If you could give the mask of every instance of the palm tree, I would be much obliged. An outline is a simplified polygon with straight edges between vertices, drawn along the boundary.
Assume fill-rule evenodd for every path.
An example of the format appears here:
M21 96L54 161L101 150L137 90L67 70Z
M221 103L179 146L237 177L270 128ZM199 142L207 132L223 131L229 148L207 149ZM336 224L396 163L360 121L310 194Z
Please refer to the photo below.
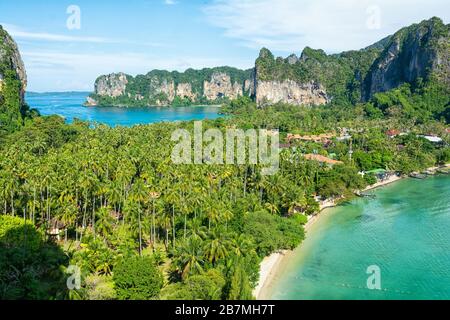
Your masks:
M197 238L202 240L207 238L208 234L208 229L204 226L203 226L201 218L196 218L198 219L192 219L189 223L189 230L187 235L188 237Z
M138 206L137 213L138 217L139 239L139 248L140 256L142 253L142 223L141 216L142 208L142 204L147 198L147 189L144 183L141 179L138 179L133 186L133 188L132 199L137 202Z
M176 229L175 222L175 208L176 204L182 202L180 201L180 197L179 188L177 184L170 189L166 196L166 201L170 204L171 208L172 216L172 224L173 232L172 230L173 244L173 248L176 249L176 232L175 227Z
M75 221L77 217L77 208L71 195L65 195L63 194L59 199L59 206L62 210L57 214L56 218L64 224L65 228L65 242L67 242L67 235L68 227L70 227Z
M99 235L103 236L105 238L109 235L110 235L115 221L114 217L111 216L110 209L106 207L100 208L97 212L96 228Z
M272 203L266 203L265 207L270 211L270 213L274 215L275 214L279 214L280 212L280 211L277 205Z
M182 245L178 247L174 256L173 264L180 273L183 280L190 276L203 273L204 255L202 245L202 241L198 238L194 237L190 237L182 243Z
M151 241L154 248L156 241L156 213L157 209L156 206L156 202L161 196L161 194L157 192L150 192L149 196L152 201L152 214L151 233Z
M239 258L244 257L245 257L252 254L256 256L256 253L255 246L250 237L244 234L240 234L234 236L231 242L231 246L233 255Z
M215 264L219 261L224 259L228 256L229 252L228 250L231 244L227 234L222 228L218 228L211 232L209 237L206 241L204 249L205 250L205 254L210 263Z

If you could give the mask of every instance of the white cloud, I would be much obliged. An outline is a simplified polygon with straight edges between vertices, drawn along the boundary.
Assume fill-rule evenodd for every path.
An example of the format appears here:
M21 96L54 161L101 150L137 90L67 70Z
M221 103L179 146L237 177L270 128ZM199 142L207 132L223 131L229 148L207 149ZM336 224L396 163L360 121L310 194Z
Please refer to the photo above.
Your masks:
M178 3L177 1L173 0L166 0L163 2L167 5L174 5Z
M117 39L113 39L101 37L87 36L74 36L41 32L31 32L23 29L15 25L8 24L4 24L0 23L8 32L14 39L21 40L36 40L54 42L86 43L101 44L132 44L144 46L161 47L166 46L160 43L142 42L134 42L127 40Z
M36 40L40 40L56 42L76 42L99 43L110 43L115 41L108 39L100 37L92 37L70 36L66 35L56 34L41 32L32 32L26 31L17 26L9 24L2 24L3 26L13 38L18 39Z
M306 46L323 49L329 52L338 52L346 50L363 48L375 42L405 26L435 16L440 16L445 22L449 20L448 0L309 0L217 0L203 8L209 22L213 25L224 29L224 36L236 39L244 46L258 49L264 46L274 50L286 52L299 52ZM368 24L374 12L373 7L379 8L380 18L380 28L370 28Z

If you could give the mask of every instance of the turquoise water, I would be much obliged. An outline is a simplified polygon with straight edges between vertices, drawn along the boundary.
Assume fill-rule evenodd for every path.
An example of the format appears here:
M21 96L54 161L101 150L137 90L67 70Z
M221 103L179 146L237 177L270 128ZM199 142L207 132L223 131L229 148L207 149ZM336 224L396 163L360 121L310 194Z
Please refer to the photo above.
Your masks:
M179 121L194 120L215 119L219 117L220 107L188 107L166 108L118 108L112 107L108 108L96 107L84 107L83 104L90 93L80 92L70 92L66 93L27 93L26 98L27 103L33 108L38 109L42 115L52 115L56 114L62 116L70 123L75 118L82 120L101 123L113 126L131 126L139 124L146 124L165 121Z
M282 276L276 279L269 296L273 299L290 299L299 300L322 299L403 299L450 299L450 176L438 176L424 180L407 179L373 192L376 196L375 200L357 199L343 206L327 211L312 228L303 246L297 250L282 272ZM381 271L381 290L367 290L367 268L373 265L379 266Z

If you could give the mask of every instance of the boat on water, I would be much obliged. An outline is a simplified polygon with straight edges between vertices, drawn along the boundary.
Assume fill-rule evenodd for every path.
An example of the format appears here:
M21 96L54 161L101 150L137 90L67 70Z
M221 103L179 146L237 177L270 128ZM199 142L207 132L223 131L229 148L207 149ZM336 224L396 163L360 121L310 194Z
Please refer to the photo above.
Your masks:
M375 199L376 197L376 195L375 194L365 193L359 192L355 192L355 195L362 198L366 198Z
M415 172L417 173L412 173L409 175L411 178L418 179L426 179L427 177L427 175L425 174L419 173Z

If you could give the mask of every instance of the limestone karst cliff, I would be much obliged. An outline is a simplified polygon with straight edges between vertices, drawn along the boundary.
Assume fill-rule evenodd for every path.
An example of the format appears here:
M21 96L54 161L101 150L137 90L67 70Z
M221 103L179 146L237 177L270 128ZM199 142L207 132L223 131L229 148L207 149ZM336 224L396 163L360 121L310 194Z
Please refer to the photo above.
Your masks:
M389 91L405 83L413 84L420 78L426 81L434 77L449 87L450 83L450 48L449 25L445 25L440 18L432 18L402 29L393 35L382 40L362 50L344 52L339 54L327 55L324 51L305 48L300 57L293 54L286 58L275 58L268 49L262 49L256 62L255 75L256 92L255 96L258 104L263 105L267 103L280 102L299 105L321 105L332 101L339 104L344 103L354 104L360 102L369 100L377 93Z
M414 84L419 78L426 81L433 77L450 87L450 50L449 25L445 25L440 18L432 18L402 29L396 33L364 49L328 55L322 50L316 50L306 47L300 55L292 54L286 58L276 57L265 47L261 50L253 69L244 71L228 67L198 70L190 69L183 73L154 70L145 75L133 77L121 73L102 76L97 79L95 92L88 100L87 105L117 105L121 106L215 104L245 95L252 96L260 107L273 103L284 103L296 105L353 104L370 100L375 94L393 89L405 83Z
M402 29L392 36L390 40L377 60L373 64L365 81L363 90L365 100L369 100L376 92L384 92L397 87L403 83L412 83L419 78L426 79L433 75L436 76L449 85L450 73L450 39L449 35L450 25L444 25L439 18L434 18L415 25Z
M121 73L100 76L95 83L95 93L88 98L87 105L138 106L159 106L205 104L216 104L245 95L250 95L252 86L251 82L252 70L240 70L228 67L219 67L210 69L197 70L189 69L185 73L154 70L145 75L139 75L134 77Z
M257 81L256 101L259 106L263 106L268 103L276 103L281 102L296 105L321 105L326 104L330 101L324 88L319 84L313 81L306 83L298 83L292 80L276 81L261 81Z
M0 26L0 130L11 130L19 126L22 122L23 115L26 111L24 96L27 84L27 79L24 65L16 43L6 31Z

